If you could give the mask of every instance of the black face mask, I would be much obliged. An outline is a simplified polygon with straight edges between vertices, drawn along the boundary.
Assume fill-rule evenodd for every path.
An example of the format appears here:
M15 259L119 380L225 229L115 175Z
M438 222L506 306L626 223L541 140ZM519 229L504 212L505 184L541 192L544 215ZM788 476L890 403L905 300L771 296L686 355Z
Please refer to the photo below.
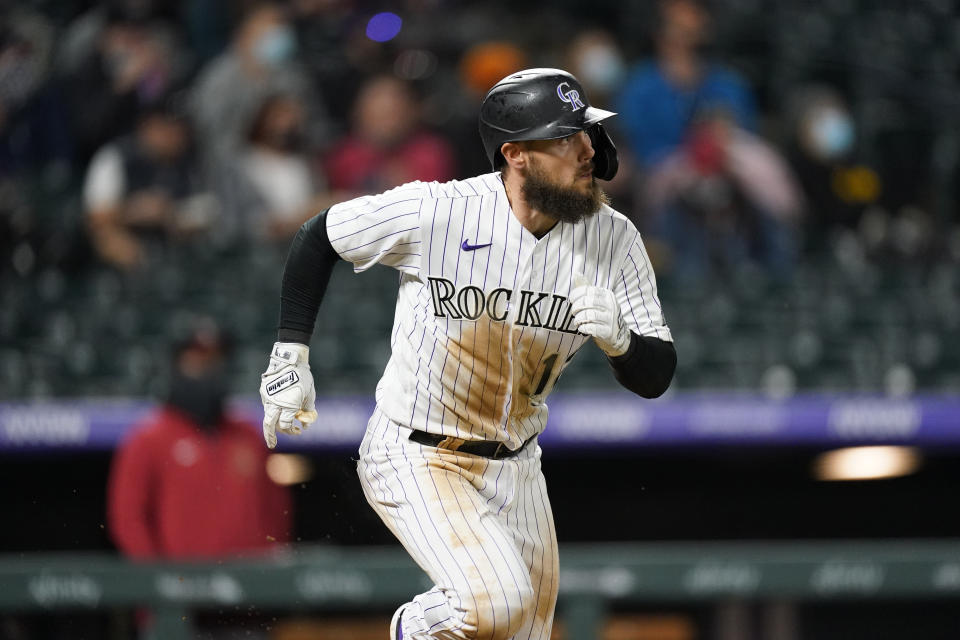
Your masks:
M268 137L268 142L274 148L282 151L291 152L296 152L302 150L305 145L305 137L302 131L298 129L292 129L286 131L278 132Z
M198 427L207 430L212 430L216 428L223 414L226 395L226 382L222 373L218 371L212 371L200 377L190 377L176 371L172 376L168 398L168 403L183 412L193 420Z

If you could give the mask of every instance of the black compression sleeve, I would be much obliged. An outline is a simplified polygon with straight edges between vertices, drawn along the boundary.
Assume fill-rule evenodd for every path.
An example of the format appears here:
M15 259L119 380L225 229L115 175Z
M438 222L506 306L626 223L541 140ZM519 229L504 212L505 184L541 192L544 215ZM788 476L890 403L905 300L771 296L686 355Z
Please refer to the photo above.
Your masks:
M303 224L294 239L286 261L282 282L278 341L309 344L320 305L334 266L339 258L328 238L326 227L326 209Z
M631 331L631 342L627 352L620 356L608 357L608 361L613 369L617 381L626 388L645 398L654 398L663 394L669 386L676 368L677 358L673 343L649 336L639 336Z

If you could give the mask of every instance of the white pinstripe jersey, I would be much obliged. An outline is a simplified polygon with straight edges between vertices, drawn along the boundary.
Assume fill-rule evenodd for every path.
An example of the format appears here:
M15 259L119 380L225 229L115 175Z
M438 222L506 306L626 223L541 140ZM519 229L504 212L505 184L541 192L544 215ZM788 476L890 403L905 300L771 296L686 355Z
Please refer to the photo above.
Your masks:
M654 274L638 231L626 217L605 205L595 214L575 223L558 223L539 240L513 216L499 172L446 183L408 183L379 195L362 197L333 206L327 214L327 232L334 249L359 272L381 262L402 272L391 340L392 354L377 388L376 401L385 415L402 426L461 439L496 440L514 449L545 428L548 410L544 401L566 364L588 338L574 329L567 299L575 273L583 273L591 283L614 290L627 326L637 334L673 340L660 308Z

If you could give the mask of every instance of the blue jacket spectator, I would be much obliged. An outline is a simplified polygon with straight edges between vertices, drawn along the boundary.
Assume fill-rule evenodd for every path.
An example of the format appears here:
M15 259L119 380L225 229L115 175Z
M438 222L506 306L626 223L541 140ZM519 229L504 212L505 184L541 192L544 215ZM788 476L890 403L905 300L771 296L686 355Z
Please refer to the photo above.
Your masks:
M621 118L620 126L627 135L631 149L642 166L648 167L662 160L681 144L696 113L720 107L730 114L741 128L751 131L755 130L756 114L752 93L743 78L736 73L714 65L706 66L696 84L685 86L676 84L657 62L650 61L641 64L630 73L616 101L615 109Z
M750 86L737 74L703 58L701 50L707 39L710 18L705 7L695 0L662 0L659 4L659 21L655 32L656 60L642 62L629 73L615 102L615 109L620 115L618 124L627 136L632 153L643 168L649 168L667 156L683 142L693 120L699 113L722 110L733 117L734 124L747 131L754 131L756 118L754 100Z

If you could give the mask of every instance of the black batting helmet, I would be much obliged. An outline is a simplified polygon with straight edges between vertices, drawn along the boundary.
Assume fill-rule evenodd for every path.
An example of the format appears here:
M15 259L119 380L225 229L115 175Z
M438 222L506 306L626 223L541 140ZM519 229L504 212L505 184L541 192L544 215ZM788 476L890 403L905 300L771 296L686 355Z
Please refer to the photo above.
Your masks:
M479 130L487 156L495 170L500 168L505 161L500 150L503 143L530 140L542 140L563 138L579 131L587 131L595 151L593 175L600 179L611 180L618 170L618 160L615 146L600 122L616 113L591 106L579 81L571 74L563 70L550 68L536 68L516 72L504 78L491 88L480 105Z

